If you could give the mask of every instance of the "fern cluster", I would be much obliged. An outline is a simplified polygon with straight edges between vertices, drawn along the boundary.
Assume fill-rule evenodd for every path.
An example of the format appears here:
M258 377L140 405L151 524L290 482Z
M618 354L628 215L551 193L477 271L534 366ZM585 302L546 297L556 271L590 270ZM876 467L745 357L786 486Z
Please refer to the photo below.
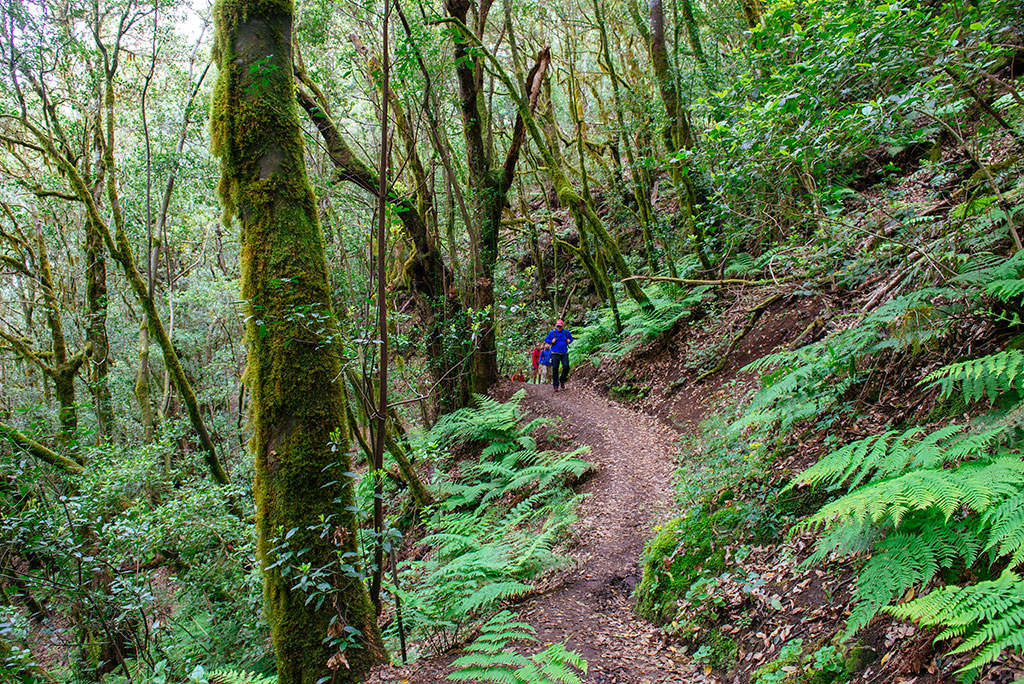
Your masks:
M974 658L961 672L969 677L981 666L994 660L1006 649L1024 650L1024 582L1019 575L1007 569L996 580L980 582L970 586L949 586L938 589L920 598L901 605L888 608L887 612L901 618L918 621L927 626L944 626L936 641L960 637L964 639L951 653L965 653L981 648Z
M590 358L596 366L604 356L619 359L630 353L640 345L669 331L681 320L690 316L694 308L711 296L710 286L700 286L682 293L676 288L669 288L655 285L645 289L652 305L652 309L644 310L631 300L619 302L619 315L622 328L621 333L616 330L614 315L610 308L600 309L594 320L578 331L574 331L575 341L570 349L577 359Z
M429 511L425 526L433 532L421 541L433 551L424 559L405 562L400 584L405 626L425 637L434 651L443 652L455 645L466 631L505 602L530 590L530 582L561 561L552 548L573 520L577 496L566 486L592 467L581 457L585 448L568 453L539 451L530 431L538 424L518 425L520 392L505 404L480 396L476 408L461 410L439 421L430 437L444 441L490 439L475 462L460 464L458 479L437 483L435 489L446 495Z
M465 649L465 654L453 663L455 670L447 676L449 680L464 682L479 682L491 684L583 684L576 671L587 672L587 663L577 652L567 650L564 644L552 644L531 656L525 656L511 649L508 644L513 641L536 641L533 628L524 623L513 621L513 614L503 610L483 625L477 639Z
M521 434L528 434L529 430L519 430L517 426L521 416L519 404L525 395L525 390L519 390L508 402L500 402L486 395L474 394L475 406L467 407L441 416L430 431L428 438L445 446L458 443L479 442L489 442L504 443Z
M762 386L753 398L744 415L733 424L732 429L739 431L753 426L785 432L801 421L821 418L836 407L849 389L861 381L866 373L864 360L885 350L916 348L940 335L944 327L929 314L929 325L921 324L922 311L933 308L933 300L949 295L953 291L947 288L926 288L891 300L860 319L818 341L795 350L767 355L746 366L743 370L762 372Z
M985 401L1001 408L968 423L932 428L917 426L890 430L837 447L794 478L788 489L813 486L841 494L797 526L820 535L809 564L835 555L863 555L866 559L856 581L853 606L844 636L852 636L882 610L929 625L945 625L940 638L965 637L955 653L981 649L968 669L974 669L996 658L1003 649L1024 647L1024 583L1011 571L1024 562L1024 463L1019 452L1024 421L1024 350L1009 349L979 358L961 360L930 373L921 385L940 388L940 399L958 395L967 406ZM925 289L896 298L811 346L765 357L747 367L764 373L763 384L742 417L731 426L736 433L758 424L783 434L801 420L827 430L827 413L839 407L844 392L862 379L872 357L892 348L915 352L943 334L944 317L970 301L982 303L1000 317L999 301L1012 310L1024 291L1024 252L1009 259L988 255L967 260L948 287ZM941 576L983 577L1001 567L1008 570L996 581L927 590ZM914 587L922 597L900 607L891 606ZM933 302L946 302L942 311Z

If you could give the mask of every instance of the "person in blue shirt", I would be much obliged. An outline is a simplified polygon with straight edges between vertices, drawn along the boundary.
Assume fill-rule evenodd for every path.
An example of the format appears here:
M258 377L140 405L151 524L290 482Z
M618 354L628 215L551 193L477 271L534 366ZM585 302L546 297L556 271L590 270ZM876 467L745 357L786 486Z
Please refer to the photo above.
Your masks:
M554 329L549 332L544 341L551 345L551 360L553 385L555 392L566 390L566 383L569 372L568 346L574 339L569 331L564 329L564 320L558 319Z
M549 379L551 368L551 345L545 342L543 346L539 360L540 368L540 383L545 384L549 381Z

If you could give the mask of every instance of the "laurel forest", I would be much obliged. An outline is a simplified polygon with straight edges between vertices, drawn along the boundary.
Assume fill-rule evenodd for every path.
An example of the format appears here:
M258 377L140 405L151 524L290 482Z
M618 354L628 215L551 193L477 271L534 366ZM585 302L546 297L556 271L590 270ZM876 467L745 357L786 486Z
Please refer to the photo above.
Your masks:
M315 684L353 682L731 682L744 683L1015 681L1024 675L1024 96L1024 23L1013 0L215 0L2 0L0 88L0 681L20 682Z

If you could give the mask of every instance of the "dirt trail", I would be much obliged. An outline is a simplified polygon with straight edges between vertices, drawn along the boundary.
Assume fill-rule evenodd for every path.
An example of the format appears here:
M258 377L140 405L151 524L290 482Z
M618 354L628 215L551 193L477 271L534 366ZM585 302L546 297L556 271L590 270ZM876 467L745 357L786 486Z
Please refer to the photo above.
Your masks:
M680 435L652 417L628 409L585 388L573 387L568 392L553 394L551 386L526 385L527 395L522 406L528 414L562 417L559 432L572 437L573 442L593 447L588 459L601 469L580 488L587 496L582 505L577 529L582 541L572 554L578 565L557 589L524 603L520 609L521 618L535 627L542 642L568 641L568 647L581 652L591 665L585 681L594 684L645 684L687 682L689 666L674 661L658 630L634 615L632 591L640 579L639 557L652 524L668 518L671 505L674 443Z
M589 445L593 451L585 457L600 469L579 488L585 496L574 531L577 541L570 555L575 565L558 577L554 587L514 607L521 619L534 627L542 644L567 641L568 647L581 653L590 665L584 681L590 684L685 684L704 681L703 673L696 673L689 661L667 644L659 630L634 615L632 593L642 574L638 562L652 525L671 516L673 456L679 433L651 416L629 409L580 385L555 395L550 385L528 385L516 383L500 386L495 395L505 397L524 387L527 393L522 405L526 416L559 417L558 435L573 445ZM450 657L405 666L379 669L371 681L442 684Z

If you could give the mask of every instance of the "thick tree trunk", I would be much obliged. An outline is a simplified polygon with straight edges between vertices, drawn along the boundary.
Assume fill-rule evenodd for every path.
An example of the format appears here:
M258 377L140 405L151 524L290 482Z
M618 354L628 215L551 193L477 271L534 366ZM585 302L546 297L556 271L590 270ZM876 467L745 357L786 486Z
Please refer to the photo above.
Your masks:
M346 422L339 364L329 339L335 333L323 241L314 200L306 174L292 68L292 2L288 1L220 0L215 9L216 34L215 53L219 71L211 115L214 152L221 157L222 171L220 190L226 217L237 217L241 225L242 294L252 310L246 326L250 357L245 379L250 390L253 434L249 445L255 459L258 551L264 574L265 613L270 624L280 684L313 684L319 681L356 682L383 654L374 612L362 581L341 571L357 551L357 530L348 456ZM302 563L323 574L307 589L298 588L296 574L283 574ZM328 331L323 339L293 317L296 310L317 318ZM303 556L288 560L287 552L302 550ZM356 638L346 627L358 630Z

